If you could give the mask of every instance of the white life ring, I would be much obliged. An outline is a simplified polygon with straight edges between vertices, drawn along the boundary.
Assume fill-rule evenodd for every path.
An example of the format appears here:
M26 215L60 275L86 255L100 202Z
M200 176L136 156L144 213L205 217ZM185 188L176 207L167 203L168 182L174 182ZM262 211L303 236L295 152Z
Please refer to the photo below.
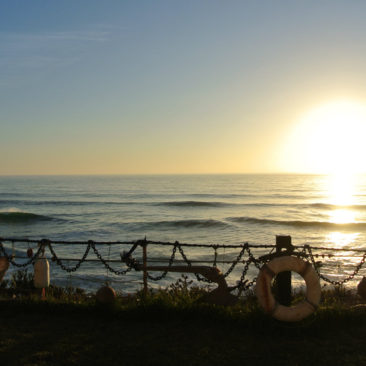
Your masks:
M321 289L318 277L312 265L297 257L289 256L284 256L275 258L263 266L260 271L257 279L256 292L257 297L260 304L263 309L277 319L283 321L292 322L299 321L308 316L315 311L320 301L321 293ZM293 271L299 274L304 278L306 285L306 297L304 301L300 303L290 307L279 304L275 299L271 291L271 283L273 278L279 273L285 271Z

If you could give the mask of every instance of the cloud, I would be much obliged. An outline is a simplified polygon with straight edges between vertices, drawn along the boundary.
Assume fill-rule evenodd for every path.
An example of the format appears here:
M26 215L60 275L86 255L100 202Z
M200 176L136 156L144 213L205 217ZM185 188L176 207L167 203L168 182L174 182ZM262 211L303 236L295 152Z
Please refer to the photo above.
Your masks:
M1 71L0 85L6 85L7 81L12 84L14 83L14 77L28 75L35 72L42 73L47 71L69 66L78 62L91 53L96 52L99 46L110 40L111 34L111 30L101 29L96 30L56 31L20 33L10 32L0 32L0 65Z
M18 33L0 32L0 41L5 42L16 42L20 45L24 43L40 43L52 41L78 41L99 42L103 42L108 40L111 31L101 30L89 30L85 31L54 31L31 33Z

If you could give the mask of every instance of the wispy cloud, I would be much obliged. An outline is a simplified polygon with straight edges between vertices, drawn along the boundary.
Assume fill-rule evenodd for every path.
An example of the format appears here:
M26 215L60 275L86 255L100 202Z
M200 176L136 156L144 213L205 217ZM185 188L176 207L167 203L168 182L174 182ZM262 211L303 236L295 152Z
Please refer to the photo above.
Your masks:
M108 41L111 32L103 31L60 31L58 32L18 33L0 32L0 59L14 56L45 55L56 54L61 55L65 51L74 51L83 47L93 46L100 43Z
M97 30L77 30L55 31L26 33L6 32L0 32L0 85L13 84L16 77L30 75L35 72L45 72L62 67L67 67L81 60L85 55L97 51L93 50L104 43L109 41L112 33L111 29L102 29L98 28Z
M111 31L100 30L95 31L67 31L27 33L18 33L0 32L0 41L11 42L36 42L61 41L81 41L98 42L102 42L107 41Z

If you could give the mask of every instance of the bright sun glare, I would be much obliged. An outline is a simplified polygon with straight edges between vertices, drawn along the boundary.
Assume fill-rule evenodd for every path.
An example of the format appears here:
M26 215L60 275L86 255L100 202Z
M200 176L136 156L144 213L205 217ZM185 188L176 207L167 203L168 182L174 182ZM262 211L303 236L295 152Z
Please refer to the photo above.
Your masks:
M324 188L328 197L328 203L336 207L329 210L329 222L336 224L347 224L356 222L356 213L350 206L357 204L355 196L357 192L356 181L357 176L354 174L344 174L337 172L336 174L332 174L327 176L324 182L325 184ZM360 233L340 232L336 231L328 234L328 241L335 247L340 247L352 246L352 243L356 240Z
M366 123L366 104L342 100L325 104L311 110L298 121L284 148L282 159L283 166L287 167L288 171L323 174L327 174L324 183L324 193L328 204L332 205L328 212L328 221L334 224L345 225L357 222L356 212L350 206L357 204L356 193L357 174L366 172ZM351 246L360 233L336 231L330 233L328 239L332 245L341 247Z
M326 181L326 186L325 188L327 192L329 203L336 206L339 206L339 208L331 210L329 215L330 222L342 224L345 223L350 223L355 221L355 214L353 210L348 209L348 206L355 204L355 176L352 174L332 174L334 175L329 175Z
M284 161L291 171L305 172L325 174L346 174L346 175L365 172L366 164L363 162L366 155L366 145L365 141L366 133L366 105L348 101L338 101L326 104L318 108L312 110L304 116L296 126L287 145Z

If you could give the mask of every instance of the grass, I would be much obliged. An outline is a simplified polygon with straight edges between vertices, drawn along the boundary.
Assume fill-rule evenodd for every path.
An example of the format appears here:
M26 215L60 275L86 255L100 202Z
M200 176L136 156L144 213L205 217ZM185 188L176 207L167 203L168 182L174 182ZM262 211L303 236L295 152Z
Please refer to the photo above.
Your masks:
M356 301L356 297L344 289L324 290L322 305L314 315L296 324L283 324L266 315L259 309L253 296L248 297L235 306L227 308L199 303L201 290L190 286L184 279L166 289L145 295L141 293L128 297L119 296L113 306L97 306L94 297L71 290L63 295L58 292L58 297L50 296L43 302L36 293L23 295L19 292L14 299L9 291L0 303L0 365L15 365L245 365L366 365L366 311L363 307L353 308L348 305Z

